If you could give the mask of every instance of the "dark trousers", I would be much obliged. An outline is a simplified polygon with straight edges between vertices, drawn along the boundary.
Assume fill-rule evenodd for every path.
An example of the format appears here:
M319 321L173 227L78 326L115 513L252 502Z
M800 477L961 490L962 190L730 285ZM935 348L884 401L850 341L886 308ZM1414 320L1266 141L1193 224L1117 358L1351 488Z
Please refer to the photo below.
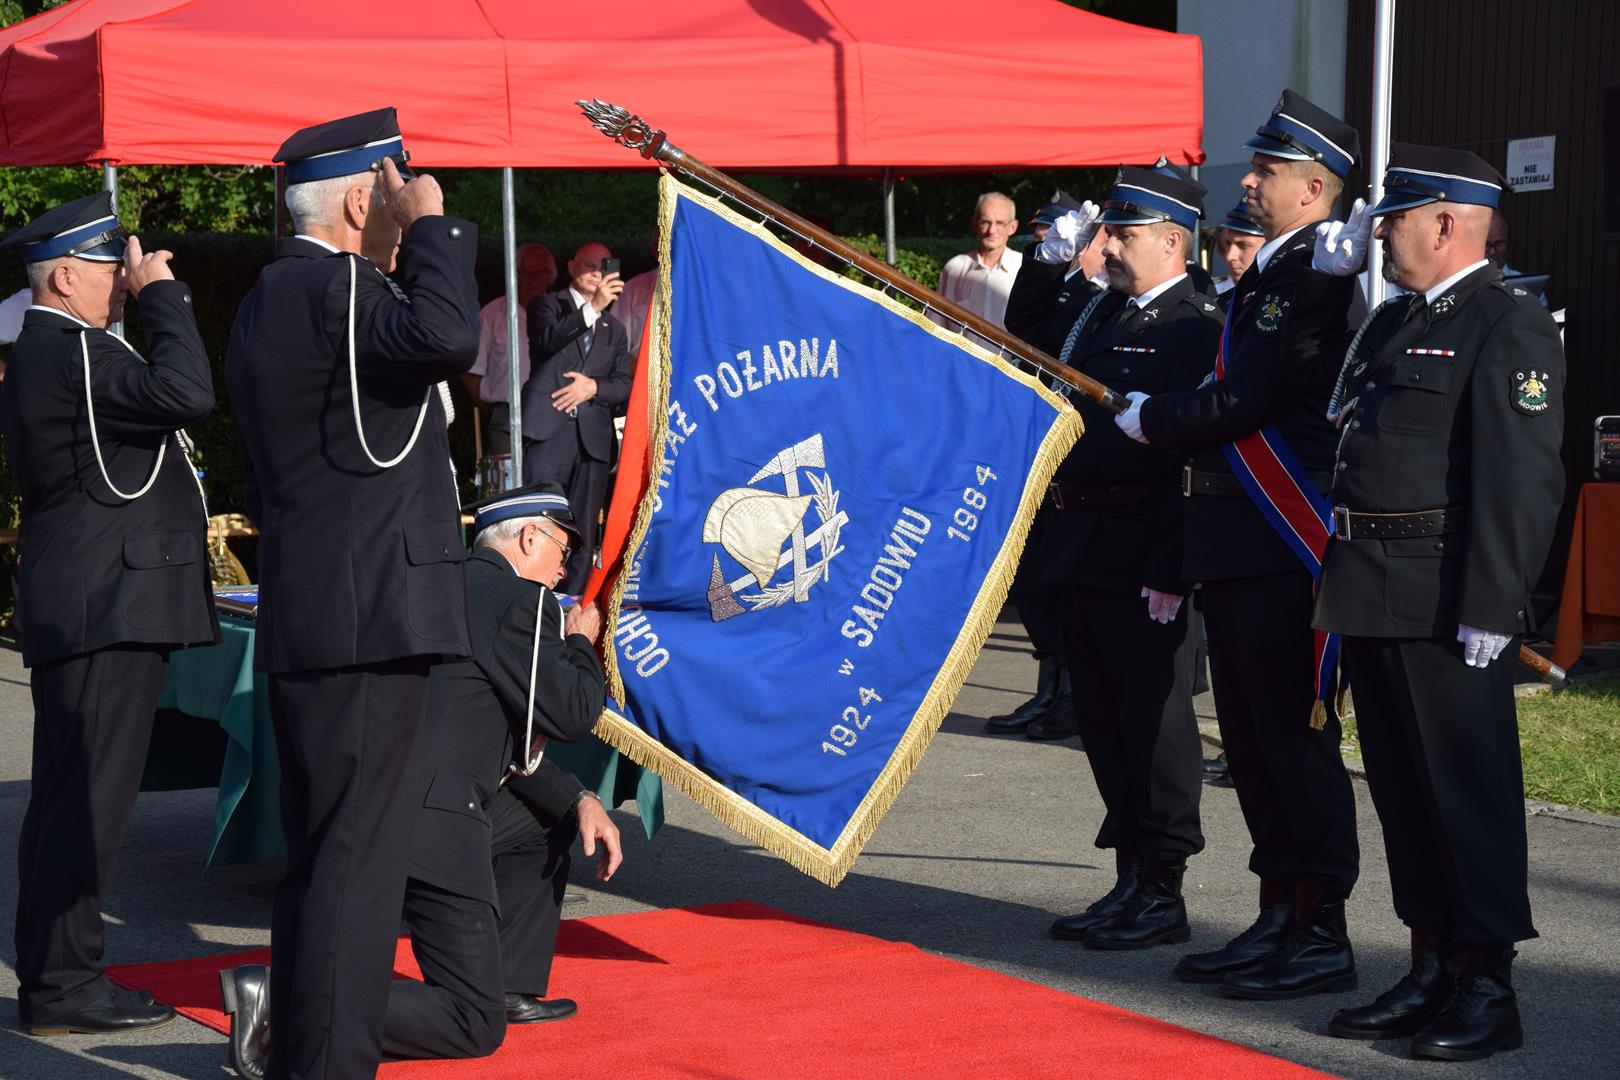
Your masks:
M580 443L576 426L559 435L542 441L524 440L524 484L547 481L559 484L565 491L582 540L568 560L566 574L559 587L562 592L576 594L581 591L593 566L600 533L599 516L607 501L611 463L591 458Z
M500 904L499 916L487 901L459 895L413 878L407 883L404 911L423 981L395 980L390 988L382 1048L389 1058L450 1058L486 1056L499 1047L505 1035L505 992L541 997L547 992L569 863L569 851L578 828L572 817L549 823L527 802L504 788L491 806L492 854Z
M1082 741L1107 812L1095 840L1096 846L1140 855L1147 860L1182 861L1205 846L1199 819L1202 753L1191 698L1194 650L1188 631L1190 611L1185 603L1174 621L1164 625L1151 620L1138 590L1056 586L1071 679L1082 705L1076 709Z
M1461 944L1509 943L1534 937L1527 886L1527 843L1522 772L1513 691L1517 638L1485 669L1470 668L1462 659L1462 644L1453 640L1345 638L1342 655L1352 690L1368 784L1381 822L1397 915L1411 928L1435 932Z
M491 403L485 434L484 445L486 455L507 454L511 453L510 430L510 407L505 401Z
M1306 878L1331 878L1348 895L1358 876L1359 862L1353 794L1340 752L1341 732L1338 718L1331 708L1323 731L1308 726L1314 697L1312 611L1314 597L1313 580L1303 569L1280 574L1202 583L1214 697L1226 758L1254 848L1248 866L1263 880L1283 882Z
M1039 555L1043 537L1054 511L1043 505L1034 517L1018 568L1007 598L1014 606L1029 638L1035 657L1063 659L1063 643L1057 591L1052 584L1042 581L1042 568Z
M372 1077L382 1056L381 1044L415 814L421 798L416 761L425 719L428 661L419 657L372 665L270 676L268 694L281 768L282 823L287 847L287 871L275 892L272 920L272 952L270 1077L338 1080Z
M34 717L30 797L21 828L18 855L19 888L15 932L20 1010L25 1023L46 1023L107 997L113 989L103 974L104 934L101 904L133 809L148 750L156 705L167 671L167 649L130 645L113 647L35 666L30 673Z

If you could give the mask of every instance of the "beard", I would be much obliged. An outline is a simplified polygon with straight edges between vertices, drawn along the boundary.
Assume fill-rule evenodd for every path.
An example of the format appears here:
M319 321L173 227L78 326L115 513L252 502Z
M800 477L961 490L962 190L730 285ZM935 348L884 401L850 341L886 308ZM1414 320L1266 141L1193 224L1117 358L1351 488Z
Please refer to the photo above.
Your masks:
M1381 266L1381 276L1387 282L1393 284L1398 284L1398 269L1395 263L1386 254Z

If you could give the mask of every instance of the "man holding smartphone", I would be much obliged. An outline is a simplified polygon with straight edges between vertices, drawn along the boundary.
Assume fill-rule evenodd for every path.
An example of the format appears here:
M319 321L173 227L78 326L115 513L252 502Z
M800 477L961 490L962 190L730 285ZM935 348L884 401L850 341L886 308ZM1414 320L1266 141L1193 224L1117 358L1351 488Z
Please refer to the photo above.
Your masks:
M576 513L582 540L570 558L560 591L578 594L590 572L600 531L600 513L607 500L610 471L615 452L614 413L628 401L632 375L627 331L621 322L606 312L623 290L618 261L604 244L584 243L567 264L568 288L532 299L526 313L532 369L523 389L524 483L549 482L561 485Z

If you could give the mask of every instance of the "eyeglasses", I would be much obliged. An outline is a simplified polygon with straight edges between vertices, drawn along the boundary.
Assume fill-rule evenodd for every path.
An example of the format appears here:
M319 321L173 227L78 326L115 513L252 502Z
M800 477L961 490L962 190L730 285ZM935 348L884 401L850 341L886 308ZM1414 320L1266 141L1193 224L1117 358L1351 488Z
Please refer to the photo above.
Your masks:
M559 540L553 535L537 526L537 534L557 545L560 551L562 560L566 563L571 553L571 546Z

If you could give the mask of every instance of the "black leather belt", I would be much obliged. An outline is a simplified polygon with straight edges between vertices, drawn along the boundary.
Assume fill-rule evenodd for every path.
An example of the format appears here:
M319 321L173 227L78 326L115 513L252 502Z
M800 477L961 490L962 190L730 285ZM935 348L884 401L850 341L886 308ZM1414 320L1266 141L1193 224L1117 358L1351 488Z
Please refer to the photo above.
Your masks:
M1334 506L1333 511L1334 537L1340 540L1417 538L1443 535L1461 531L1465 517L1463 507L1450 507L1424 511L1403 513L1376 513L1354 512L1343 506Z
M1182 473L1182 494L1187 497L1200 496L1247 497L1246 491L1236 476L1230 473L1208 472L1194 469L1191 464L1184 466ZM1323 493L1331 487L1331 478L1328 474L1308 473L1307 478Z
M1118 485L1109 487L1078 487L1054 482L1049 487L1048 499L1051 505L1060 510L1083 508L1100 509L1134 504L1152 497L1160 492L1147 485L1137 484Z

